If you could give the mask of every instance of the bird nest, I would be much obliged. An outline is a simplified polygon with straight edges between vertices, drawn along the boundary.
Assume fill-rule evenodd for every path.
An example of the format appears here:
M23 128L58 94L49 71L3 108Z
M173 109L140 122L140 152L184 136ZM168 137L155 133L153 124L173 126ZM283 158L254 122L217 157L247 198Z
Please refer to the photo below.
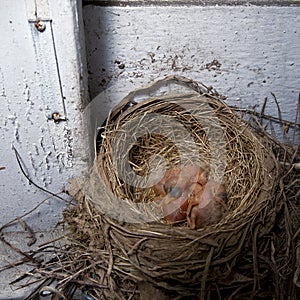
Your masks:
M156 82L150 86L132 92L115 107L100 130L97 139L98 146L97 157L88 175L70 182L69 192L77 202L64 211L64 221L69 231L69 242L49 264L34 271L44 277L58 280L55 289L49 286L49 291L64 299L71 299L74 286L81 289L87 299L270 299L297 298L300 272L299 255L299 174L293 163L300 161L299 149L287 147L271 138L256 119L247 122L231 108L223 102L223 98L213 89L182 77L172 76ZM179 199L182 195L183 199L171 214L166 213L169 204ZM175 182L171 188L166 186L175 178Z
M258 255L257 241L268 235L274 225L275 217L280 205L278 194L274 187L279 179L279 167L272 151L270 141L266 135L260 135L253 130L227 106L216 92L185 78L169 77L148 88L131 93L111 112L99 134L100 149L89 177L82 186L79 198L80 207L65 214L72 229L87 237L88 245L104 264L94 275L113 288L100 290L103 295L112 300L118 293L121 298L130 290L134 290L135 283L146 282L157 288L167 292L173 297L178 296L206 298L208 293L219 295L218 284L229 285L234 282L246 286L248 282L259 281L257 265L247 266L245 261ZM178 222L169 222L158 203L154 186L160 183L167 171L176 168L184 172L184 168L195 165L208 170L206 181L220 182L226 190L226 202L220 218L192 230L185 217ZM182 92L170 92L152 96L153 91L166 84L174 84L187 88ZM237 259L244 261L244 267L236 269ZM208 214L213 214L215 207ZM140 97L142 101L135 101Z

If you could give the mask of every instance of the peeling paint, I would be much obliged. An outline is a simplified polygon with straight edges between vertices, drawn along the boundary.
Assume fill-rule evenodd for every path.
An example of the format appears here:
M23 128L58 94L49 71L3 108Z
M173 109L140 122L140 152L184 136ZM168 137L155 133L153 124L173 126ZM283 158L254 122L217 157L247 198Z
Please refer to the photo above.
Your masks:
M28 108L25 114L27 116L26 119L31 125L34 125L34 123L32 119L31 120L31 115L30 114L31 110L29 109Z
M4 75L0 66L0 96L2 97L6 97L6 91L5 86Z
M46 149L44 145L44 139L43 134L39 139L39 145L40 145L42 150L43 150L45 153ZM42 134L44 130L42 128Z
M52 153L51 151L48 151L44 157L44 167L46 171L50 170L51 166L50 161L52 160L50 160Z
M33 103L30 98L30 88L28 84L28 79L26 77L24 70L22 70L23 75L24 73L23 82L23 89L24 101L26 102L30 102L32 105Z
M66 155L65 164L64 162L65 167L70 168L73 166L73 146L72 148L73 140L72 133L71 129L66 126L64 128L64 142L66 149Z
M37 156L39 156L40 155L39 150L39 149L36 143L33 143L33 148L34 146L35 151L34 155Z
M33 170L33 172L32 176L34 176L34 179L36 177L38 172L38 168L36 166L35 156L30 152L28 153L29 161L31 166L31 170Z
M19 123L15 118L14 123L14 138L16 142L20 143L20 130L19 132L20 125Z

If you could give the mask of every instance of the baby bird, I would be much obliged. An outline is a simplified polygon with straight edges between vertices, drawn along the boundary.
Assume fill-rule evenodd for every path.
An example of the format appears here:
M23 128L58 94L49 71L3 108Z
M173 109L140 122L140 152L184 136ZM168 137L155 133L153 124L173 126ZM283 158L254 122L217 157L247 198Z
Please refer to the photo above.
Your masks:
M181 167L175 167L166 171L164 176L160 182L153 187L157 197L156 199L160 204L164 217L167 222L172 224L186 220L191 229L196 229L218 222L226 209L226 201L227 197L225 187L224 185L213 180L208 180L209 172L207 167L203 168L195 165Z
M189 205L187 211L187 220L188 224L191 229L197 229L209 225L216 223L220 220L223 214L226 209L226 203L227 197L224 185L217 182L213 180L209 180L204 187L196 187L190 196L189 201Z
M187 211L189 204L189 199L192 189L191 189L195 184L199 182L203 185L207 182L207 173L201 168L195 165L189 165L181 168L177 167L172 168L166 171L164 176L160 182L153 187L155 192L159 196L155 199L159 201L166 221L169 223L174 223L186 220L187 215Z

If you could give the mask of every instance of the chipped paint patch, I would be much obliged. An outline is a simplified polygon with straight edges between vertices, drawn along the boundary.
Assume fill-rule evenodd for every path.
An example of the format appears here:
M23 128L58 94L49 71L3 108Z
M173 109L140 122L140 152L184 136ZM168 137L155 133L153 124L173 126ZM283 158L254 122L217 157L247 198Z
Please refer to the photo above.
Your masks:
M66 152L66 157L64 165L68 168L72 168L73 166L73 141L72 130L66 126L64 126L64 141Z
M6 91L5 86L4 75L0 66L0 96L2 97L6 97Z

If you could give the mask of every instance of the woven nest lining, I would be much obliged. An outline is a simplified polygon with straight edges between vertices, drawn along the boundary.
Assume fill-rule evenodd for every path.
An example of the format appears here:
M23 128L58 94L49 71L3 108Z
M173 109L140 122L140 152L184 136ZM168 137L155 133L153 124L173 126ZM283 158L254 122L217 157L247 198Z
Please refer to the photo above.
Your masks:
M85 202L81 205L87 205L94 215L88 222L93 223L88 225L99 231L99 241L93 240L97 249L105 249L112 255L109 279L124 282L147 281L158 287L186 296L203 292L208 282L227 282L232 274L232 269L237 255L246 250L253 240L269 232L274 223L274 218L279 205L273 186L278 179L278 167L267 138L258 136L217 96L210 93L202 93L198 86L195 93L190 93L153 97L139 103L132 101L132 94L121 102L107 120L102 136L100 151L90 175L89 180L84 182L82 189L84 198L94 205L95 209ZM196 230L191 230L184 224L177 226L170 226L157 217L151 204L153 199L151 187L135 188L132 183L138 186L143 184L143 176L136 176L140 182L126 183L123 172L129 168L116 166L114 162L115 157L119 157L119 162L127 162L130 157L138 175L145 175L162 165L170 165L196 163L203 164L209 162L211 169L211 176L216 179L222 176L228 195L227 211L218 223ZM157 114L164 117L172 117L188 131L197 149L195 157L189 155L190 151L179 151L171 141L176 139L176 129L163 131L169 134L163 144L161 138L161 123L151 123L151 130L157 134L139 135L129 144L122 144L133 132L139 128L141 119L147 119L148 125L153 116L157 119ZM224 142L218 151L213 152L210 136L205 127L209 119L219 135L221 131ZM185 109L188 103L197 104L196 109L190 112ZM153 165L149 164L149 159L157 156L158 152L161 156ZM172 78L165 81L175 80L179 82L178 78ZM187 84L183 79L180 83ZM226 162L219 160L224 157ZM225 164L224 171L220 171ZM117 154L113 152L116 147ZM220 150L225 150L225 155ZM183 144L189 146L188 142Z

